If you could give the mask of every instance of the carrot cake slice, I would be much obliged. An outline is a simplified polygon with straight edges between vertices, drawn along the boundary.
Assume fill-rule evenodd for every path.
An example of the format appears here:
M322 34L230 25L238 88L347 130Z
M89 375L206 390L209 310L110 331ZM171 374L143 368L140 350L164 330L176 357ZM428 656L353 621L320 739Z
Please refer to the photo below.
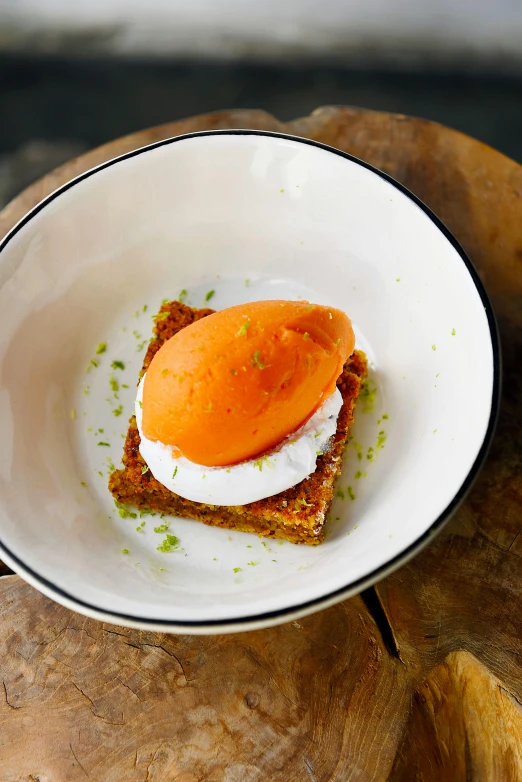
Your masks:
M140 438L135 415L131 417L124 447L123 468L115 470L110 477L109 488L117 503L134 506L139 509L202 521L208 525L253 533L265 538L279 538L295 543L317 545L323 541L327 516L333 497L335 479L341 470L342 458L353 421L356 402L367 374L367 361L364 352L355 350L345 363L337 383L343 402L337 421L337 428L328 449L317 457L316 470L295 486L263 499L243 505L213 505L188 500L171 491L154 478L140 452ZM140 377L147 371L154 356L166 341L191 324L214 313L212 309L195 309L176 301L164 303L155 319L154 333L145 357Z

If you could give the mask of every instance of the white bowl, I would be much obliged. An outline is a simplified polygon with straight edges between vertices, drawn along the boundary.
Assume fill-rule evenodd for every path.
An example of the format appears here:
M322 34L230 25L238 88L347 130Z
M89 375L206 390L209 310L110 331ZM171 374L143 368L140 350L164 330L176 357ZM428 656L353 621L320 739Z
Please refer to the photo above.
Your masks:
M494 427L499 393L499 348L491 306L470 262L446 229L422 203L386 175L341 152L307 140L256 131L213 131L170 139L127 154L86 173L56 191L28 214L0 244L0 556L32 585L69 608L103 620L142 628L191 633L229 632L278 624L333 604L379 580L415 554L445 522L466 494L483 460ZM120 518L107 489L108 461L118 464L145 346L161 299L175 298L185 288L189 305L204 306L207 291L216 290L210 304L217 309L256 299L302 297L344 309L353 320L358 342L370 359L377 398L358 404L353 440L345 455L340 488L346 499L335 498L327 540L317 548L261 541L256 536L213 529L191 520L172 519L171 529L181 540L181 549L167 554L156 550L162 538L152 530L158 520L145 517L146 526L138 533L139 519ZM124 385L116 401L109 385L112 373ZM126 371L110 369L113 360L125 361ZM107 352L96 355L97 344L107 343ZM101 364L86 370L93 357ZM121 402L123 415L112 414Z

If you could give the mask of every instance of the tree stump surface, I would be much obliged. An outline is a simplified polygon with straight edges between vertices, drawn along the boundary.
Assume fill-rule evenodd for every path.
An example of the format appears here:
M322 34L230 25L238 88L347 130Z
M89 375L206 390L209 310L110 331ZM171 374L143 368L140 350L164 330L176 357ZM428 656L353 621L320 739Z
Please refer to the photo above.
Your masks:
M112 142L58 168L15 198L0 214L0 236L48 193L86 169L140 146L181 133L214 128L250 128L281 131L312 138L354 154L392 175L428 204L456 236L473 261L497 312L504 357L504 389L498 429L486 464L466 502L440 534L417 557L369 591L318 614L268 630L214 637L173 636L119 628L81 617L45 598L13 574L0 578L0 669L0 779L4 782L72 782L89 779L105 782L368 782L522 781L522 167L482 143L438 124L409 117L342 107L325 107L304 118L284 124L262 111L225 111L159 126Z

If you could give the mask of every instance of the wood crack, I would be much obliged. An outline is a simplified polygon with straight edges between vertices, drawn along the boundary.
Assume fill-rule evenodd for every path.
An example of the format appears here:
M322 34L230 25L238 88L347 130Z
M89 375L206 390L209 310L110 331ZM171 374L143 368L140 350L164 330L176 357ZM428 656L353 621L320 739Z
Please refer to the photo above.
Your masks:
M88 772L85 769L75 753L71 743L69 745L72 753L75 759L79 766L85 774L88 778L89 776Z
M316 782L316 780L313 771L313 767L311 763L307 757L303 757L303 761L311 782Z
M5 701L8 706L13 709L18 709L22 707L13 705L9 700L6 685L4 679L2 682L4 690L5 696Z
M188 678L185 670L183 665L177 656L171 652L169 652L166 648L161 645L155 644L143 644L143 646L148 646L154 648L159 649L166 653L166 654L177 662L180 667L184 677L187 684L191 682L192 680Z
M121 722L113 722L107 719L102 715L97 712L95 704L89 696L73 681L72 683L75 688L86 698L91 705L91 709L90 709L94 716L102 720L107 724L112 725L123 725L125 721L123 713L122 711L122 718Z

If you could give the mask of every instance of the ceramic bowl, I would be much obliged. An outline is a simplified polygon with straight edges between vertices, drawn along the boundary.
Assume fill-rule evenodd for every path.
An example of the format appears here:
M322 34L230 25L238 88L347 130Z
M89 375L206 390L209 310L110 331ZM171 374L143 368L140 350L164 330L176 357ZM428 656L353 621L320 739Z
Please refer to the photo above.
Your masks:
M384 577L420 550L456 509L477 474L492 434L499 395L499 349L492 311L475 271L459 245L429 209L388 176L343 153L308 140L254 131L216 131L174 138L131 152L89 171L54 192L16 225L0 246L0 557L37 589L75 611L116 624L184 633L220 633L264 627L293 619L340 601ZM371 365L369 386L357 409L353 438L347 450L325 542L317 547L299 546L211 528L189 519L170 520L181 547L170 554L158 551L157 518L120 518L107 488L108 473L119 461L143 355L160 301L181 296L191 305L202 307L209 292L214 309L264 298L301 298L342 308L353 320L358 346L366 351Z

